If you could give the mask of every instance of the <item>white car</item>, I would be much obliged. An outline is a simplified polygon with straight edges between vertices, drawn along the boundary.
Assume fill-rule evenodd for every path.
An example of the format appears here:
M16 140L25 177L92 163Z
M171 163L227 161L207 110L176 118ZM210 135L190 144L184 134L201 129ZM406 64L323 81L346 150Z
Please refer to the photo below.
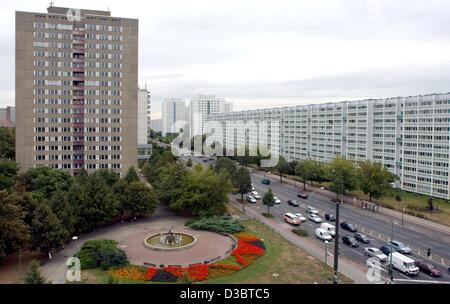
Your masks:
M261 197L258 193L257 191L252 191L251 194L255 199L260 199Z
M251 184L251 191L255 191L255 188L253 184Z
M307 219L300 213L295 213L295 217L296 216L302 221L300 222L305 222Z
M321 223L322 221L322 219L316 214L309 214L308 217L309 220L315 223Z
M387 261L387 255L386 255L380 250L376 248L372 247L368 247L364 249L367 256L372 257L378 258L381 261L379 262L383 262Z
M281 204L281 201L278 197L274 196L273 198L274 204L278 204L276 205Z
M247 195L246 198L247 201L251 203L257 203L257 200L251 195Z
M318 210L311 206L307 206L306 210L308 214L313 214L317 215L319 212Z

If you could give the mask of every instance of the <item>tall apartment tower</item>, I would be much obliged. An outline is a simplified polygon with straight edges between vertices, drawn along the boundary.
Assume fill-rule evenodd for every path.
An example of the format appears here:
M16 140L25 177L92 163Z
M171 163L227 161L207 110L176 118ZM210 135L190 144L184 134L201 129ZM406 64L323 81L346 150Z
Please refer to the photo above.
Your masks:
M16 12L16 106L17 110L16 147L16 158L23 170L42 165L66 170L72 174L77 174L82 167L91 172L97 169L112 169L119 173L125 173L130 166L137 166L138 76L138 20L112 17L110 11L84 10L50 6L47 13L23 12Z
M185 128L189 125L189 120L188 109L184 100L180 98L166 98L162 104L162 135L165 136L170 133L179 133L180 129Z
M206 121L207 116L215 114L223 113L227 113L227 110L231 111L232 107L222 98L218 98L214 95L198 95L191 100L190 107L190 115L191 137L204 134L204 125Z

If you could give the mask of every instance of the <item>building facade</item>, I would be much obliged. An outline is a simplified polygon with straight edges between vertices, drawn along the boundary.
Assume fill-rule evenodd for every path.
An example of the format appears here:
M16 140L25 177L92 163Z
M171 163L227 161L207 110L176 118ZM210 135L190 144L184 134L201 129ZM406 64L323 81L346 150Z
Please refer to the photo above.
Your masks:
M165 136L171 133L179 133L181 128L186 128L186 126L189 126L189 120L188 109L184 100L180 98L166 98L162 103L162 135Z
M9 107L4 108L0 108L0 126L10 127L14 127L15 125L15 118L16 116L15 111L15 107L7 106Z
M73 174L84 168L90 171L98 169L112 169L119 173L125 173L129 167L137 165L138 115L138 19L132 19L112 17L110 11L81 10L50 6L46 13L24 12L16 12L16 126L16 157L22 169L43 165L66 170Z
M219 113L223 114L227 112L227 107L230 111L233 108L226 104L226 100L222 98L218 98L214 95L199 95L193 98L192 98L189 109L190 113L190 136L193 137L199 135L204 134L204 130L203 128L206 121L207 116Z
M150 120L150 128L156 132L162 132L162 119L155 119L153 120L154 119Z
M220 122L224 146L228 148L242 145L255 146L262 141L268 142L271 149L289 161L307 159L328 162L338 155L358 161L369 160L381 163L400 178L397 186L404 190L449 199L450 128L450 93L417 96L308 105L208 115L207 120ZM269 127L260 127L259 122L267 122ZM227 128L226 123L241 127ZM270 122L278 122L272 127ZM217 139L222 138L219 133Z

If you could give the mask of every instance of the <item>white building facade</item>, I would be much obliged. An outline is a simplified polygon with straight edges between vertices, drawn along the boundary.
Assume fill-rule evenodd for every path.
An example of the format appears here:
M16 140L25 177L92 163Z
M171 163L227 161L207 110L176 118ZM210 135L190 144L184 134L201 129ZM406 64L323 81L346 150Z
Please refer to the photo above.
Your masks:
M230 103L228 103L222 98L218 98L214 95L199 95L191 99L190 108L190 119L191 137L198 135L204 134L204 125L206 121L206 117L209 115L226 113L227 109L232 111L232 105L230 108Z
M267 140L271 148L289 161L305 159L311 159L323 162L329 161L338 155L358 161L369 160L381 163L400 178L397 186L408 191L449 199L450 127L450 93L419 96L342 102L225 113L210 114L205 121L217 121L222 124L223 144L229 151L233 147L238 147L244 143L250 147L258 145L261 140ZM264 122L275 127L264 128L258 127L259 122ZM242 128L226 128L226 124L233 124ZM271 140L275 131L277 140ZM217 140L221 137L216 132Z
M166 98L162 104L162 135L165 136L170 133L179 133L182 128L186 128L189 124L189 112L186 103L183 99L179 98Z

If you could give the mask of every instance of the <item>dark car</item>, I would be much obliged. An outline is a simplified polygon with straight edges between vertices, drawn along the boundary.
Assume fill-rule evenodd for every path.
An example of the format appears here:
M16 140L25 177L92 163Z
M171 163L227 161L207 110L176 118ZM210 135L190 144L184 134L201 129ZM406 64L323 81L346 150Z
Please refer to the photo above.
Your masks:
M292 206L297 207L299 207L299 203L295 200L288 200L287 203Z
M206 159L201 160L205 163L209 160Z
M325 214L325 220L331 222L335 222L336 220L335 216L330 214Z
M265 178L262 179L261 182L263 184L269 185L270 184L270 180L269 179L265 177Z
M356 239L350 236L343 236L342 239L343 243L351 247L359 247L359 243L356 240Z
M361 233L355 233L354 238L358 241L366 244L370 243L370 239L365 235Z
M415 263L419 270L431 276L436 277L441 277L442 274L440 270L436 269L432 264L421 261L416 261Z
M379 248L381 252L382 251L385 255L389 255L391 253L391 249L390 246L386 245L387 246L383 246ZM396 251L394 250L393 250L394 252Z
M340 227L345 230L352 232L356 232L358 231L355 226L351 223L346 221L344 221L340 223Z
M308 194L304 192L301 192L297 194L297 197L304 199L307 199L308 198Z

